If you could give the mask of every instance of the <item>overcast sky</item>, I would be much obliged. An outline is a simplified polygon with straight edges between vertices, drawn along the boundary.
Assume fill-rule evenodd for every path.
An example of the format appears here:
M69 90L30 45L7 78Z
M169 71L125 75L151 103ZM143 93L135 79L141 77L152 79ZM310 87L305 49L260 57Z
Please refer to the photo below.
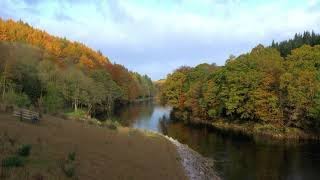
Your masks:
M182 65L193 66L200 63L215 63L222 66L230 54L238 55L247 52L259 43L269 45L272 40L283 40L293 36L297 32L302 32L306 30L314 30L320 33L320 0L314 0L183 0L93 0L89 1L83 0L0 0L0 17L4 19L11 18L17 20L21 19L38 28L45 30L51 34L82 42L96 50L100 50L113 62L123 64L131 70L148 75L154 80L165 78L168 73Z

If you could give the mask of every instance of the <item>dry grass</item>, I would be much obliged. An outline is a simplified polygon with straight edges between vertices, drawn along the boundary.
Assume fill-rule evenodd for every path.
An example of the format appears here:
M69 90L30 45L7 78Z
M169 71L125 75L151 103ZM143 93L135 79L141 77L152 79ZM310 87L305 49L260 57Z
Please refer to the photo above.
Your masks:
M173 179L186 179L180 163L177 159L178 155L176 151L175 146L165 139L159 136L147 136L138 131L125 128L119 128L115 131L110 129L84 123L47 116L38 124L33 124L24 122L20 122L8 114L0 114L0 161L9 156L13 155L22 144L29 144L32 146L30 155L25 160L25 164L23 167L11 168L0 168L0 179L86 179ZM64 169L66 166L74 171L70 177L67 176ZM74 160L70 160L70 154L74 154Z

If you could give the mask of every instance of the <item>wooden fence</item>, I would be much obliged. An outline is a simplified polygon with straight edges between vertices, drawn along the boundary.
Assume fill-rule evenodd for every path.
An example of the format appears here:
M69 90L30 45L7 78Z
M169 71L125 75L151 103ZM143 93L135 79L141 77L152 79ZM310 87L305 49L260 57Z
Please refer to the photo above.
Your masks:
M15 109L13 112L13 116L19 117L21 121L22 120L24 119L31 120L33 122L38 122L40 119L39 113L35 112L25 109Z

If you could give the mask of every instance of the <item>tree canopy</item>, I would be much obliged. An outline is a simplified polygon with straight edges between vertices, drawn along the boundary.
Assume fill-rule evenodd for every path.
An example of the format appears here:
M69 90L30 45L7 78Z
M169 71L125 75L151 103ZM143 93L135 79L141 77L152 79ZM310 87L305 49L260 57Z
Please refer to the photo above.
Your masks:
M218 67L214 65L204 64L199 65L193 68L189 67L183 67L178 69L168 76L161 88L161 99L166 103L170 104L177 110L176 115L180 119L187 121L191 121L202 120L211 122L221 118L230 121L248 121L266 124L271 124L281 127L294 127L306 130L315 129L320 129L320 100L320 46L303 45L299 48L292 50L291 54L284 59L278 50L274 48L259 45L250 52L228 60L224 66Z
M278 42L272 41L271 47L274 48L276 48L280 53L282 57L285 57L292 53L291 52L292 50L300 47L304 45L309 45L311 46L320 45L320 35L315 33L314 31L310 32L308 31L303 32L305 33L299 34L297 33L295 34L293 39L286 40L281 42Z
M155 87L151 79L146 75L141 75L135 72L130 71L122 65L110 63L109 59L103 55L101 51L95 51L80 43L76 42L72 42L64 38L55 37L41 30L36 29L21 21L17 22L10 20L5 21L0 18L0 89L2 101L16 105L27 106L44 107L46 111L57 111L64 107L72 107L76 112L78 108L85 108L89 115L97 111L112 112L115 104L121 104L130 102L140 98L154 97L155 91Z

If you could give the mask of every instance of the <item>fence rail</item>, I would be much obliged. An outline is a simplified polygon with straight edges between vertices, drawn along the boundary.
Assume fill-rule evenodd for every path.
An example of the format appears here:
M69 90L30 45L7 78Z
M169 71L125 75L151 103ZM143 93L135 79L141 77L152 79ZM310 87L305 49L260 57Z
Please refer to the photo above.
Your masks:
M13 112L13 116L19 117L22 121L22 119L33 120L31 121L35 122L39 121L40 118L39 113L35 112L25 109L15 109Z

